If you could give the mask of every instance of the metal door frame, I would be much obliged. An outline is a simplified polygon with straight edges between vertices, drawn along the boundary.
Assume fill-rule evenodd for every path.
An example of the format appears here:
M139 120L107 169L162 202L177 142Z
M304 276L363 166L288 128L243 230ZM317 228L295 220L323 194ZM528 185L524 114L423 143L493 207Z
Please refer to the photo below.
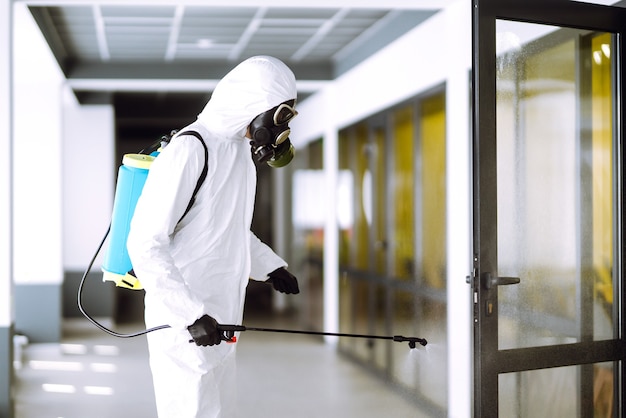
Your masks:
M623 110L625 93L624 43L626 30L626 9L565 0L473 0L472 18L473 68L472 80L473 180L473 270L470 276L472 292L474 339L474 417L496 417L498 413L498 374L602 362L616 362L615 403L614 409L621 416L624 406L626 348L624 273L625 252L623 199L626 195L624 185L624 130L626 119ZM495 28L497 19L552 25L613 33L615 44L615 76L616 84L614 113L615 197L615 277L619 278L614 290L614 305L616 322L615 339L603 341L582 341L577 343L503 350L498 350L498 285L492 281L497 274L497 227L496 106L496 55Z

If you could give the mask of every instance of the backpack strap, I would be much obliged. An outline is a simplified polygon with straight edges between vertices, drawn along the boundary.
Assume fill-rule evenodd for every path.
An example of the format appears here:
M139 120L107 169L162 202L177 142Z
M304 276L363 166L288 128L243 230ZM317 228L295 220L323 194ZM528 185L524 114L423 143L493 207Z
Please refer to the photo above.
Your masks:
M191 130L189 131L185 131L179 134L179 136L184 135L191 135L197 138L201 143L204 149L205 161L203 169L199 178L196 185L189 203L185 211L178 222L182 221L182 220L190 210L193 205L195 201L195 197L206 178L208 171L208 150L206 145L201 135L196 131Z

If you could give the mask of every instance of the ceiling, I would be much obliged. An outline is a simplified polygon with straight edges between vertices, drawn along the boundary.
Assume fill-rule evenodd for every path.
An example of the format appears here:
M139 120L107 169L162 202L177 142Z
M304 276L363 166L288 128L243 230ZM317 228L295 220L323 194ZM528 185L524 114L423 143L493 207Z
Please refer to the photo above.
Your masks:
M176 1L66 0L51 1L34 0L25 1L73 90L82 103L111 103L115 105L118 123L139 126L156 115L162 114L161 124L179 124L174 114L179 112L193 118L206 102L215 83L238 62L255 55L273 55L285 61L293 70L298 80L299 100L348 70L430 17L452 0L413 0L361 1L300 0L296 1L274 0L259 1L233 0Z

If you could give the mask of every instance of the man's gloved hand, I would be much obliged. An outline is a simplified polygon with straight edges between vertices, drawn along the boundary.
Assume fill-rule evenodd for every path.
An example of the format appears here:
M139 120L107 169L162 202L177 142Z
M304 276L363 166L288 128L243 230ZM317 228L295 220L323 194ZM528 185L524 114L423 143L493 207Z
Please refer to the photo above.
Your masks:
M212 317L205 314L191 325L187 327L188 330L197 346L208 346L219 345L222 341L220 332L218 329L218 322Z
M271 283L276 290L283 293L290 294L295 294L299 293L299 289L297 280L295 276L288 272L285 268L281 267L272 272L268 274L269 278L265 281L268 283Z

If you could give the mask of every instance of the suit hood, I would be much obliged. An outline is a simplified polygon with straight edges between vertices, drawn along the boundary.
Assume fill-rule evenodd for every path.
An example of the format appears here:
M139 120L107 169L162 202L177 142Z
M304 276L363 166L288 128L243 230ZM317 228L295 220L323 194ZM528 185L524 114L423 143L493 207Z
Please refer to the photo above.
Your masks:
M247 127L256 116L288 100L295 99L297 94L295 77L293 73L283 62L276 58L268 56L255 56L240 63L219 81L209 101L203 110L198 116L198 120L209 130L222 135L244 137Z

